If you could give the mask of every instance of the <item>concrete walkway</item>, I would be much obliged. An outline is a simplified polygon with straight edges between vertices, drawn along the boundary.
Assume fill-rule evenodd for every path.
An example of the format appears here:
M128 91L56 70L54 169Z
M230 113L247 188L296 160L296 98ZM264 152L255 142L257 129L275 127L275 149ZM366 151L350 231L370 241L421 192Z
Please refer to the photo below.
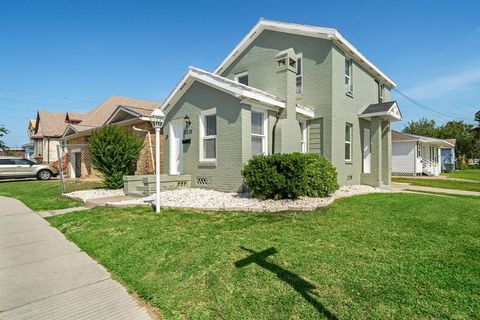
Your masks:
M137 303L120 284L110 278L110 274L74 244L70 242L57 230L19 201L11 198L0 197L0 320L17 319L117 319L152 319L145 308L141 307Z
M480 196L480 192L472 191L461 190L451 189L437 188L433 187L419 186L412 185L408 183L404 183L392 182L391 185L391 190L399 192L407 190L419 191L435 193L440 193L456 195Z

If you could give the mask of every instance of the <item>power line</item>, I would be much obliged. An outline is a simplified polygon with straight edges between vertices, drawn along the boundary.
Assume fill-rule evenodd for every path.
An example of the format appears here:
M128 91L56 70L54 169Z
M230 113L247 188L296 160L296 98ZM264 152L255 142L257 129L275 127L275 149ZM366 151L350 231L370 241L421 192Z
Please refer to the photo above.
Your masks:
M67 109L65 108L75 110L88 111L87 109L77 108L68 107L64 106L54 105L41 102L28 101L22 100L11 99L5 98L1 98L0 96L0 100L12 102L24 103L29 104L41 105L58 108Z
M97 102L81 99L72 98L55 96L37 93L30 92L17 90L8 89L0 88L0 91L10 92L36 96L51 98L56 99L60 99L64 100L82 102L91 103L95 103Z
M462 120L470 120L470 118L460 117L449 115L428 107L421 103L406 95L406 94L395 88L393 88L393 90L412 103L423 110L426 111L430 112L444 118Z

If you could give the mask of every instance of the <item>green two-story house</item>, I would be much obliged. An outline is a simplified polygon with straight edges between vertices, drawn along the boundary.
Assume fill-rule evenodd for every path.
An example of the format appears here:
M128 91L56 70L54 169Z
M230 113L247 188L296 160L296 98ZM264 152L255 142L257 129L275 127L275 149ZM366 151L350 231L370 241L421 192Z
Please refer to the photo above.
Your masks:
M374 65L334 29L280 22L261 19L225 59L213 73L190 67L187 73L166 99L162 107L166 117L164 131L164 153L165 173L172 175L189 174L192 178L192 186L228 191L242 190L241 168L253 155L286 152L307 152L321 155L329 159L337 169L339 184L365 184L387 188L390 183L391 139L390 122L401 120L401 115L396 102L390 100L390 91L396 84Z

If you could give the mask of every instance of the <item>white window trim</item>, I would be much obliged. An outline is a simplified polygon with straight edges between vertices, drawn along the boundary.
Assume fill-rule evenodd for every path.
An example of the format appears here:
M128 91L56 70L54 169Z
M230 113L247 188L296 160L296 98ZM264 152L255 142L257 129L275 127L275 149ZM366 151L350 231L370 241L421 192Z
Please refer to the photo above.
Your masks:
M218 124L216 121L217 129L217 134L215 135L205 136L205 117L208 116L212 115L216 115L216 108L212 108L212 109L205 110L200 113L199 118L199 161L205 163L216 163L218 154L217 153L218 139L217 141L218 131ZM204 155L203 148L203 142L207 139L215 139L215 152L216 158L204 158L203 153Z
M304 66L303 53L300 53L296 55L296 59L297 59L296 63L298 64L298 61L300 58L301 62L300 74L295 76L297 81L297 78L301 78L301 83L300 92L295 94L299 95L303 95L303 87L304 83L303 78L304 74L303 72Z
M353 148L352 149L353 141L353 124L349 123L346 123L344 128L346 131L346 127L349 126L350 128L350 141L347 141L345 138L345 144L349 144L349 152L350 158L347 158L345 155L345 161L350 163L352 162Z
M267 110L254 107L251 107L251 113L254 112L263 114L263 128L264 134L262 135L257 134L253 134L251 129L250 128L250 133L251 137L255 136L256 137L261 137L263 138L262 145L262 153L265 155L269 154L268 153L268 129L269 131L268 124L268 114Z
M242 72L235 74L234 79L234 81L239 83L239 78L244 76L248 76L248 71L243 71L245 72ZM249 85L248 83L247 85Z
M307 132L307 125L306 121L302 121L300 122L301 134L301 151L302 153L306 153L308 152L307 137L308 137Z
M345 85L345 92L348 94L352 95L354 90L353 87L353 60L348 58L345 58L345 62L344 63L346 64L348 60L349 66L349 75L345 74L345 69L344 72L344 82L346 77L347 78L349 79L348 86L346 83Z
M384 101L384 85L380 83L379 84L379 99L380 103L383 103Z

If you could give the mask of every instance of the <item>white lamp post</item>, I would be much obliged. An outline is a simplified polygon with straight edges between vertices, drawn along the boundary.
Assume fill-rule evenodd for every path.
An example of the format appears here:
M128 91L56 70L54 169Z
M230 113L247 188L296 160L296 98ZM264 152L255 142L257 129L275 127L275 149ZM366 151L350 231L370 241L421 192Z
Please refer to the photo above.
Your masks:
M156 213L160 213L160 130L163 126L165 118L164 113L159 109L155 109L150 116L150 120L153 128L155 128L156 138L156 163L155 167L156 171Z

